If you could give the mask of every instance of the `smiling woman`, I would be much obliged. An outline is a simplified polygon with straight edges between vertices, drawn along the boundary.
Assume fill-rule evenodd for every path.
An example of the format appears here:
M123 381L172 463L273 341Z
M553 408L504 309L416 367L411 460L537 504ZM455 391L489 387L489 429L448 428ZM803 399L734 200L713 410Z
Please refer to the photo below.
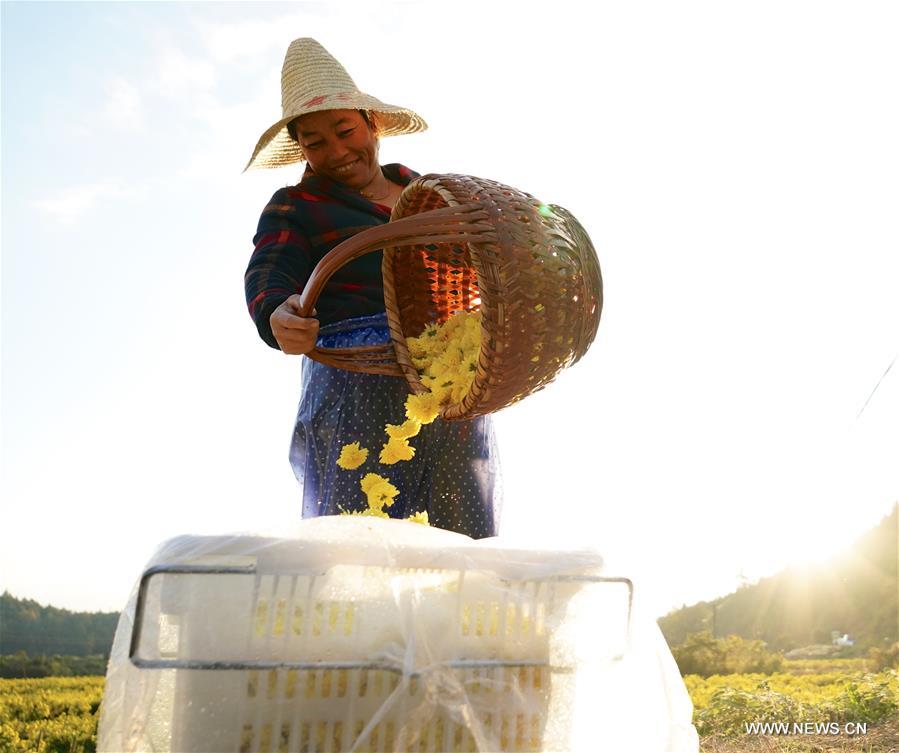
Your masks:
M347 264L330 278L319 298L314 318L301 313L300 294L317 263L340 242L370 227L386 223L402 191L418 174L403 165L379 163L379 137L417 132L427 127L423 119L411 110L384 103L358 89L343 67L315 39L296 39L288 49L282 72L282 117L262 135L247 167L274 167L304 160L308 163L300 184L277 191L262 213L254 240L255 249L245 275L247 305L263 341L289 355L303 355L316 346L333 348L375 345L391 341L384 306L381 252L369 253ZM300 401L290 453L291 466L303 489L303 517L364 510L365 500L357 476L336 465L343 446L355 443L369 451L367 471L376 472L386 424L403 424L408 387L402 378L349 372L304 358ZM400 490L388 513L403 519L426 511L432 525L479 538L497 534L500 497L498 455L490 416L469 421L445 422L439 419L421 428L413 458L390 468L390 482Z
M362 110L328 110L307 114L287 124L287 131L300 145L310 167L317 175L330 177L359 192L363 196L393 208L403 187L389 180L382 172L378 159L378 134L375 115Z

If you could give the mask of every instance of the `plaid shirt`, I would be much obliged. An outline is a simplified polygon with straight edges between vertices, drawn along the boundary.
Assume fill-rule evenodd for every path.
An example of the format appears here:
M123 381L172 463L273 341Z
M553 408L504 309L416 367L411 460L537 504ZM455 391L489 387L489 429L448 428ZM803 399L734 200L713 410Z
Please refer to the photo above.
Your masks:
M272 333L269 319L274 310L291 295L302 291L316 264L339 243L367 228L389 222L391 212L386 206L375 203L335 181L314 175L308 167L299 184L277 190L262 213L253 241L255 248L245 274L245 289L247 305L261 338L274 349L279 347ZM326 285L316 305L317 317L322 325L349 318L384 312L383 283L381 269L382 251L373 251L346 265L336 272ZM419 174L399 164L382 165L382 172L390 181L405 186Z

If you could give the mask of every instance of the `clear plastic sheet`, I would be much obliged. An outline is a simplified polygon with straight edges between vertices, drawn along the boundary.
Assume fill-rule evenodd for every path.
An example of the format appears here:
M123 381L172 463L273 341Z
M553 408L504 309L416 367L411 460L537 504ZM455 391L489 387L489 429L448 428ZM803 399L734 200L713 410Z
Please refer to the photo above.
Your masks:
M605 572L597 552L524 549L495 538L479 540L406 521L331 516L304 520L276 536L182 536L164 543L151 559L120 618L109 665L100 721L98 752L154 751L277 752L291 751L698 751L689 696L655 622L638 617L629 580Z

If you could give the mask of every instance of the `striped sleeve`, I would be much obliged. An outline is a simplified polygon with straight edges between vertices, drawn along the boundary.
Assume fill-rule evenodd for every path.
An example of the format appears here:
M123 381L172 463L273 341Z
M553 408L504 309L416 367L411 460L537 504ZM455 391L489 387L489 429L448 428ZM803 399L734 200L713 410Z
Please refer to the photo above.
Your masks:
M287 189L279 189L263 211L253 240L254 250L245 273L245 292L248 309L260 336L270 347L280 349L273 335L269 319L274 310L292 294L301 292L312 271L311 249L308 241L296 221L295 208L286 194Z

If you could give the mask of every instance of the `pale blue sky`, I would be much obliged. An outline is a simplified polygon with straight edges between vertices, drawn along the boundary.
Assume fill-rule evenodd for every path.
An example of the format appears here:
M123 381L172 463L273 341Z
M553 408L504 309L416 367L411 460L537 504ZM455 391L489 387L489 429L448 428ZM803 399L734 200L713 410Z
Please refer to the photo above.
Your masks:
M275 189L298 178L301 167L240 174L260 133L280 116L280 64L292 38L313 35L342 61L363 91L419 111L431 125L424 134L383 140L382 162L400 161L422 172L462 172L500 180L573 210L594 239L606 281L606 309L590 354L546 390L497 416L506 485L506 532L592 542L626 574L641 576L657 610L728 592L742 575L759 578L795 558L834 551L880 519L899 496L899 366L889 373L859 419L855 417L899 349L899 188L898 11L893 3L785 2L740 5L715 2L551 3L2 3L2 517L0 589L73 609L119 609L153 548L171 535L272 528L299 516L299 494L285 457L298 390L299 361L271 351L258 339L243 305L242 276L260 210Z

